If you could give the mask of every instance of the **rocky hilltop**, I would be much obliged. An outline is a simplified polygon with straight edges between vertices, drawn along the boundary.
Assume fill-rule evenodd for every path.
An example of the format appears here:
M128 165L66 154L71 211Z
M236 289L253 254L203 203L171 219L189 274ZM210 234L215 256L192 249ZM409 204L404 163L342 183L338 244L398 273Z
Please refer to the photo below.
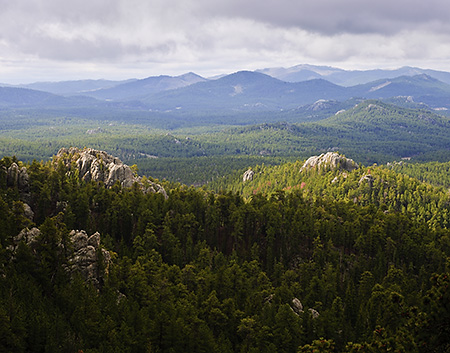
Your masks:
M135 183L137 183L148 192L162 193L167 199L167 193L161 185L148 181L148 185L143 185L141 177L137 176L129 166L125 164L118 158L110 155L104 151L97 150L89 148L81 149L72 147L68 149L64 148L60 149L54 159L55 163L62 161L66 167L70 172L77 171L80 179L84 181L89 181L91 180L104 183L107 187L111 187L118 182L123 187L130 187Z
M329 153L322 154L318 156L313 156L308 159L303 165L300 170L300 172L306 171L314 169L324 169L328 168L333 170L338 169L342 170L351 171L358 168L357 163L350 159L343 156L336 152L327 152Z

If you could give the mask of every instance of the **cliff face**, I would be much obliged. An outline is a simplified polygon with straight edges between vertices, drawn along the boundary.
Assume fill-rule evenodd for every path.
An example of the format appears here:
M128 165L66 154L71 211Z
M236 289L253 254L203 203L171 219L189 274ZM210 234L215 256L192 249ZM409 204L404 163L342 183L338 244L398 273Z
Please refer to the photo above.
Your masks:
M148 182L149 186L144 186L141 177L135 175L132 169L127 165L123 163L120 159L110 155L104 151L92 149L80 149L71 147L70 149L64 148L60 149L54 159L55 162L63 161L69 172L77 170L80 179L86 181L93 180L99 182L103 182L108 188L119 182L122 187L130 187L135 183L137 183L148 192L162 193L167 199L167 193L161 185L152 182Z

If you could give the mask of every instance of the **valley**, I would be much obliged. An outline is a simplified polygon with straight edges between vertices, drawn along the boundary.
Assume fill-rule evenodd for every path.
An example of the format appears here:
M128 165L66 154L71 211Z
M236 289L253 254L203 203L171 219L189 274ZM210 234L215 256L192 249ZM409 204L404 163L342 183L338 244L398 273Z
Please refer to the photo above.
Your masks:
M290 352L443 352L448 351L450 251L450 117L450 82L447 73L405 68L394 71L347 72L326 67L299 66L291 68L243 71L210 80L191 73L175 77L160 76L122 81L94 80L31 84L25 87L0 86L0 350L11 352Z

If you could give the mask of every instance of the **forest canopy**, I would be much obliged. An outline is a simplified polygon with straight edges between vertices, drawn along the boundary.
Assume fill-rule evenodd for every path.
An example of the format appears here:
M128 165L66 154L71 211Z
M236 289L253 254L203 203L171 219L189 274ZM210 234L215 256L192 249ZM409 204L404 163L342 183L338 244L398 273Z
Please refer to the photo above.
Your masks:
M294 352L382 352L386 351L443 352L449 349L450 313L449 309L450 233L448 228L449 194L447 189L428 184L389 168L360 166L350 171L325 167L300 172L303 161L273 167L262 165L253 167L254 179L243 183L241 173L234 179L223 178L213 189L192 187L146 178L129 188L81 178L75 160L60 160L21 162L12 156L0 160L0 350L11 352ZM72 230L84 232L99 243L95 251L95 283L73 268L77 251ZM145 191L147 180L165 187L166 194ZM23 229L39 229L35 238L17 237Z

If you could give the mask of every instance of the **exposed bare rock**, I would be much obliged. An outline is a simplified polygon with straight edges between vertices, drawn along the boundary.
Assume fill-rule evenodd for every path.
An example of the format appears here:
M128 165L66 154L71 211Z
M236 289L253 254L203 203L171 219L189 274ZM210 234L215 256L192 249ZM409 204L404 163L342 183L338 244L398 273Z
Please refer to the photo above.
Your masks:
M100 245L100 234L97 232L96 232L88 238L88 245L95 247L93 248L98 248Z
M297 314L303 313L303 306L301 302L298 298L293 298L292 301L292 306L291 306L294 312Z
M105 130L99 127L95 128L97 129L88 129L86 132L86 134L91 135L101 133L105 133Z
M35 249L37 244L38 244L38 239L41 234L40 230L38 228L34 227L30 229L26 228L22 229L20 233L12 239L13 241L12 240L13 245L9 247L9 250L15 251L18 245L22 242L23 242L27 245L33 250Z
M103 275L108 273L108 269L111 261L111 256L108 251L100 247L100 234L97 232L90 236L88 236L84 230L78 231L73 230L69 235L72 243L74 252L69 260L71 264L69 270L72 274L76 273L80 273L85 280L91 283L96 287L99 288L103 279ZM101 271L102 268L105 272Z
M309 106L308 105L307 110L317 111L322 110L329 109L336 105L336 101L332 101L323 99L320 99L318 100Z
M149 186L143 184L141 177L135 175L132 169L118 158L114 157L103 151L91 149L80 149L71 147L70 149L64 148L60 149L54 159L55 163L61 161L68 169L70 173L77 168L79 177L82 181L94 181L103 182L107 187L111 187L118 182L121 186L126 188L131 187L134 183L138 183L146 192L162 193L166 199L168 195L161 185L148 181L147 182Z
M85 248L88 244L88 237L85 231L79 231L77 232L73 230L70 234L71 240L73 245L73 249L75 253L76 252L83 248Z
M108 274L109 266L111 262L111 254L100 246L100 234L97 232L89 236L84 230L78 231L72 230L69 235L71 246L64 245L61 241L57 246L61 254L66 254L69 250L68 263L67 269L72 275L79 273L88 282L92 283L96 288L100 288L104 275ZM39 257L39 246L41 231L35 227L31 229L25 228L16 236L12 240L12 245L7 248L14 253L19 245L22 241L31 249L35 256Z
M19 190L25 191L25 192L29 191L29 176L26 167L22 167L19 172L18 179L18 186Z
M24 212L24 216L30 220L33 221L34 217L34 213L30 206L26 203L23 204Z
M318 311L312 308L309 308L308 310L310 313L313 319L317 319L320 315Z
M313 169L324 169L329 168L333 170L338 169L342 170L351 171L359 167L352 159L350 159L345 157L336 152L327 152L329 153L322 154L318 156L313 156L308 159L301 168L300 171L301 172Z
M244 183L248 181L252 181L255 173L254 172L252 169L248 169L244 174L243 177L243 181Z
M123 187L131 187L134 182L140 181L136 178L135 178L133 173L131 169L127 165L121 164L111 164L107 167L109 167L109 173L106 179L105 184L109 187L115 184L116 181L120 181Z
M371 187L372 189L374 181L374 177L370 174L366 174L362 176L359 181L359 184L361 184L365 182L367 182L370 188Z
M159 184L151 182L148 182L150 183L146 186L147 185L142 185L142 186L144 193L160 193L165 197L163 198L168 199L168 195L164 188Z
M15 186L18 185L19 174L19 170L20 171L18 166L16 163L12 163L8 169L7 172L7 185L11 187L11 186Z
M7 170L7 186L11 187L15 187L17 186L20 191L27 192L29 189L29 175L28 175L26 167L19 168L17 164L13 162Z
M293 298L291 304L291 308L294 313L298 315L304 313L304 309L302 304L300 300L297 298ZM315 319L319 317L319 312L316 310L312 308L309 308L308 311L312 318Z

